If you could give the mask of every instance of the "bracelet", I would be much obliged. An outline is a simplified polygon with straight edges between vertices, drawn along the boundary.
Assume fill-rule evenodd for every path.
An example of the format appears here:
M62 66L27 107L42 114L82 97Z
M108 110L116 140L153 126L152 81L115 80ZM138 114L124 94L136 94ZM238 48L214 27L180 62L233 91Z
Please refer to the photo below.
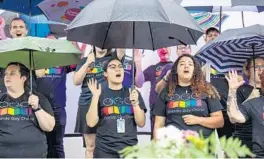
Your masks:
M34 113L42 109L40 106L40 104L37 109L32 109Z

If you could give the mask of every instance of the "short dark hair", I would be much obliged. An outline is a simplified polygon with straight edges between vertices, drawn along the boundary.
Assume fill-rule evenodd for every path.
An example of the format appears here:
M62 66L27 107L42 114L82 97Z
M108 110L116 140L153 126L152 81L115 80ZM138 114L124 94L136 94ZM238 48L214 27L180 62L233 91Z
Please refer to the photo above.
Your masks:
M206 30L206 35L207 35L211 32L215 32L220 33L220 32L217 28L211 27Z
M13 18L10 24L9 30L10 28L11 30L12 24L13 21L17 21L20 20L24 22L26 29L29 29L27 27L27 23L26 22L23 18L17 17L15 18Z
M12 65L15 65L19 67L19 71L22 77L23 76L24 76L28 79L30 71L29 70L24 64L17 62L11 62L6 66L8 67Z
M116 57L112 57L104 64L103 69L104 72L107 72L107 69L110 62L116 60L120 62L122 65L122 61Z
M251 64L252 64L254 60L260 59L264 60L264 58L259 56L255 56L255 57L248 58L245 63L243 67L243 74L248 80L250 77L250 70Z

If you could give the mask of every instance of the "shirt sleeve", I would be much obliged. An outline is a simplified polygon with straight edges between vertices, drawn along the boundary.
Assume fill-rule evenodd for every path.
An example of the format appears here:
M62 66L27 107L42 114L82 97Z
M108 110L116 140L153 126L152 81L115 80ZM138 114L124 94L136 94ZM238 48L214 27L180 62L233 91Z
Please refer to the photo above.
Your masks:
M167 66L166 64L162 70L161 75L160 73L159 80L160 80L164 77L171 68L172 66L172 64L167 64Z
M164 88L158 96L158 97L155 104L154 105L154 115L159 116L161 116L166 117L166 113L167 105L166 96L168 95L167 88Z
M140 92L138 90L139 98L139 105L142 110L144 110L145 114L147 111L144 101Z
M77 66L76 64L73 64L65 67L66 71L66 73L69 73L75 71Z
M34 94L37 95L39 98L39 103L41 108L46 112L52 116L54 116L53 110L50 103L47 98L43 95L39 93Z
M154 66L150 66L143 71L143 72L145 80L146 81L151 81L151 79L153 76L153 74L152 69L153 71L152 67Z
M212 98L207 97L206 101L207 99L207 104L209 112L210 113L212 113L223 110L223 106L222 106L218 97L213 98L211 97Z
M75 70L76 72L80 70L80 69L85 63L87 59L87 57L85 57L80 61L82 62L78 65L77 66Z
M239 108L240 112L242 113L246 120L246 121L250 120L251 116L251 109L253 106L251 103L252 100L250 100L240 105Z

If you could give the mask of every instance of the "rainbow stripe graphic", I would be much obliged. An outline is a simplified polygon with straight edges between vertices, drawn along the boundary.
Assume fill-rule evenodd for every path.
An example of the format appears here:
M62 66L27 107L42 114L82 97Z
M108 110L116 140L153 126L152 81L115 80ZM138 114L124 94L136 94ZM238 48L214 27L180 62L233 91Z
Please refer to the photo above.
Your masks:
M46 69L45 72L46 75L56 74L57 75L62 73L62 69L60 68L49 68L51 69Z
M91 74L95 74L103 72L103 68L95 68L97 67L93 68L92 70L88 70L88 72L86 73Z
M31 107L25 108L27 107L22 108L24 107L10 107L6 108L0 108L0 116L7 115L15 116L22 115L27 116L32 114L32 109Z
M202 105L202 100L200 99L190 99L190 100L174 101L170 101L168 105L168 106L170 109L175 108L188 108L197 107L201 107Z
M119 107L117 106L107 106L102 109L102 112L105 116L114 114L119 115L130 114L128 115L133 114L134 114L134 111L132 106L130 105L124 105Z

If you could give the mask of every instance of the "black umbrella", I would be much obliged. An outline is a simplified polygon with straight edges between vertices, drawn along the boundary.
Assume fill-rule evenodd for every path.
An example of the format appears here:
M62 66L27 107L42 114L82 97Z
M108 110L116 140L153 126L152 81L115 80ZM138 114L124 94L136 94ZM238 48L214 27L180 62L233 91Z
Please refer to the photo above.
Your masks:
M182 7L178 3L180 2L173 0L96 0L87 5L70 24L67 29L67 39L73 41L77 41L94 45L102 49L119 48L131 48L155 50L159 48L173 46L183 44L196 44L196 42L203 34L202 30L189 13Z
M159 48L178 45L181 44L196 44L196 41L201 37L203 33L201 29L190 14L174 0L131 0L127 1L121 0L96 0L87 5L70 24L67 29L67 39L73 41L77 41L94 45L100 48L134 48L155 50Z

